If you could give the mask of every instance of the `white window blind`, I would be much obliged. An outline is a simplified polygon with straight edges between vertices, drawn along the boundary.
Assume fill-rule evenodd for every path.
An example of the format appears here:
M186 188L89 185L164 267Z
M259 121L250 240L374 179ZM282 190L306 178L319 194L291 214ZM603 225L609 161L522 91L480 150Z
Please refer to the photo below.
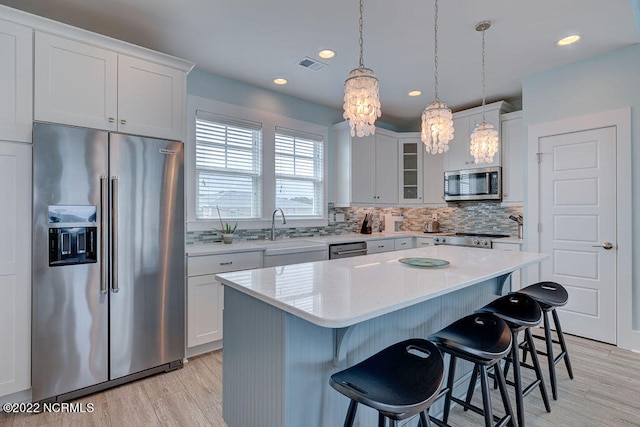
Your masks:
M276 128L275 141L276 206L284 210L287 216L318 217L322 216L322 207L324 203L323 176L323 140L321 136L304 133L282 128Z
M260 160L262 132L260 123L249 122L198 111L196 115L196 170L197 186L196 215L198 219L217 218L218 214L216 207L220 209L220 215L224 218L259 218L261 203L261 179Z

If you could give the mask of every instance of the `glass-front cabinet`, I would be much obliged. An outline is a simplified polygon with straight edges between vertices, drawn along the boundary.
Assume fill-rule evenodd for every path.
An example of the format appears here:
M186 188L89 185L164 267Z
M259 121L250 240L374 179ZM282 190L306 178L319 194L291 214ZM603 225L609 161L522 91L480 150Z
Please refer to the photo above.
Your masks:
M399 168L400 173L399 180L399 200L400 204L423 204L423 199L422 178L423 158L421 149L422 145L419 136L407 138L399 138L398 148Z

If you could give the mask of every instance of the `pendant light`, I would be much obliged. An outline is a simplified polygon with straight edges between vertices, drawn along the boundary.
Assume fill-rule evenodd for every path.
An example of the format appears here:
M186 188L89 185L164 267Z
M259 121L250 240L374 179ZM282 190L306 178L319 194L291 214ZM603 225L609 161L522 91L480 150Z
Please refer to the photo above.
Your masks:
M485 32L491 25L491 21L484 21L477 24L475 30L482 32L482 122L477 125L471 135L470 154L475 158L475 164L484 163L489 163L493 162L493 156L497 153L499 136L498 132L492 124L486 122L485 113Z
M349 121L351 137L356 136L361 137L371 135L375 133L375 120L381 116L381 109L379 97L379 82L372 70L364 67L363 54L363 0L360 0L359 39L360 56L359 59L359 67L351 71L344 85L344 110L343 117Z
M429 104L422 113L422 124L421 139L425 146L426 151L432 154L444 153L449 149L448 142L454 137L454 130L452 118L452 113L445 103L440 102L438 95L438 0L435 0L434 37L434 63L435 101Z

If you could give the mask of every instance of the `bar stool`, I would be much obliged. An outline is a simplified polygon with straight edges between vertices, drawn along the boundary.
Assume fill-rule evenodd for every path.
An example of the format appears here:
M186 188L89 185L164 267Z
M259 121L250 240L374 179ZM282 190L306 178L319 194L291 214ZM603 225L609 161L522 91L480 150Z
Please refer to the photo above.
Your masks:
M497 421L497 426L503 426L509 423L513 425L514 419L504 378L498 362L509 353L512 341L508 326L501 318L489 313L477 313L462 318L429 337L438 347L441 351L450 355L450 361L447 385L441 392L439 396L445 396L444 408L442 421L431 418L434 423L440 426L447 426L451 403L456 402L466 409L470 409L484 417L486 427L492 426L493 422ZM474 371L480 373L483 403L483 409L453 396L453 391L456 363L458 358L474 363ZM493 416L490 395L488 371L493 366L506 414L502 419Z
M547 412L551 410L542 375L540 364L535 351L535 346L530 328L539 324L542 317L542 310L534 299L524 294L511 293L495 300L478 310L478 312L492 313L503 319L511 329L512 343L511 352L507 360L504 373L506 377L510 361L514 366L514 382L506 381L515 387L516 403L518 422L518 427L524 427L525 423L524 414L524 404L523 399L538 386ZM519 359L518 333L524 330L525 341L532 351L532 358L533 366L522 363ZM521 372L521 366L532 368L535 373L536 379L523 390ZM475 385L477 372L475 370L468 390L467 402L470 402Z
M398 421L419 414L421 427L430 427L428 409L438 396L444 377L444 361L437 347L432 343L423 339L409 339L390 346L354 366L334 374L330 377L330 386L351 400L344 423L345 427L353 425L358 403L361 403L378 411L378 427L384 427L387 419L391 420L392 426L397 426Z
M537 351L538 354L547 356L553 399L557 401L557 379L555 369L555 365L564 359L568 374L571 379L574 378L570 361L559 318L555 308L563 306L568 302L568 293L564 287L556 282L544 281L530 285L516 292L532 297L539 304L543 312L544 326L545 337L534 335L535 338L546 340L546 352ZM558 340L552 340L551 330L548 313L552 313ZM553 343L561 345L561 352L554 358L553 347ZM525 352L522 360L526 360L526 353L527 349L525 345Z

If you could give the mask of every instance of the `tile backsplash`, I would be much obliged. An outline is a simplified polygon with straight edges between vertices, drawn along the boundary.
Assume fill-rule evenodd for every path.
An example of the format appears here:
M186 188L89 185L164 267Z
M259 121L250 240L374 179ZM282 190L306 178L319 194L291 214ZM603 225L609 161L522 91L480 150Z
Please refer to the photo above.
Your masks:
M353 233L359 232L365 214L369 213L373 214L373 232L381 231L384 226L383 214L403 215L402 229L408 231L423 231L425 223L431 220L432 216L436 213L441 232L459 232L501 234L516 236L518 231L516 222L508 219L510 215L523 215L523 206L504 207L498 202L486 202L462 202L447 207L431 208L420 207L412 208L339 208L329 204L329 224L325 227L277 228L278 238L287 237L306 237ZM187 232L186 239L187 243L208 243L221 241L221 236L214 231L199 231L195 232ZM235 239L258 240L269 239L270 229L238 230L235 234ZM333 222L335 213L345 215L345 222Z

